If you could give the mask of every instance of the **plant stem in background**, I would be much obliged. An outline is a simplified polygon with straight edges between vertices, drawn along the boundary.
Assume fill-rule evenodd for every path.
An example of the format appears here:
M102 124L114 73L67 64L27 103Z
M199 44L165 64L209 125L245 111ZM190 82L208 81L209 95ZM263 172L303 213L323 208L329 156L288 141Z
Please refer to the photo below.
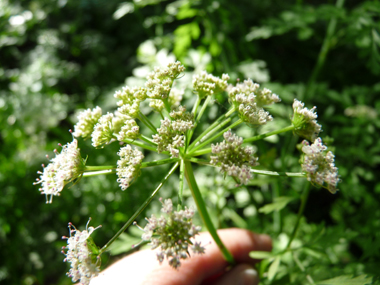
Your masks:
M296 224L295 225L292 233L288 243L286 249L289 249L291 246L291 244L295 237L297 233L299 227L300 221L302 217L305 207L307 203L310 187L310 183L306 183L301 199L301 203L297 216Z
M196 182L190 161L185 161L185 175L192 194L197 206L200 215L210 234L221 251L224 257L231 265L235 263L234 259L232 255L225 246L219 237L215 228L208 213L202 196Z
M130 218L118 232L100 249L100 253L98 254L101 254L106 251L109 246L127 229L148 205L152 200L164 184L177 168L179 164L178 161L171 169L166 176L162 179L160 183L148 198Z
M307 84L304 95L303 100L306 100L307 97L312 98L314 93L313 88L316 80L325 62L328 53L330 48L332 47L332 39L335 32L336 27L337 23L337 19L336 17L332 17L329 23L325 37L319 54L317 60L316 64L313 70L310 78ZM336 5L337 8L342 8L345 0L337 0Z

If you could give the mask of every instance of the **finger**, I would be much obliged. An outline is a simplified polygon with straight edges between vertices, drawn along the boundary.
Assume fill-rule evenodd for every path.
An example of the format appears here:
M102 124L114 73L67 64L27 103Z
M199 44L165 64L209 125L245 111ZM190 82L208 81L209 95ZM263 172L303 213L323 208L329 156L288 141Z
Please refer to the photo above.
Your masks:
M228 265L216 244L208 233L201 233L197 240L207 247L205 255L194 255L187 260L183 261L181 266L177 271L169 266L167 261L160 265L157 259L155 251L149 250L140 251L133 254L122 259L103 271L95 278L91 281L91 285L96 285L111 284L115 285L130 284L150 284L161 285L190 284L194 285L199 284L205 279L218 273L223 272L227 265ZM253 264L258 260L254 260L249 257L249 252L254 250L265 251L270 251L272 246L270 237L263 235L259 235L243 229L224 229L217 232L225 245L234 257L237 263Z
M147 278L145 284L200 284L205 279L223 271L228 265L218 247L208 233L204 233L196 240L200 240L206 247L206 254L202 255L193 255L190 259L183 261L179 270L174 270L166 263L151 272ZM258 260L254 260L249 257L249 252L254 250L259 251L270 251L272 247L271 239L266 235L262 235L256 234L247 230L234 228L230 229L219 230L218 233L221 239L234 258L237 263L254 264ZM163 275L166 278L162 279Z
M217 285L228 285L232 284L237 285L255 285L259 284L259 279L257 271L251 266L247 264L239 264L229 271L215 280L212 284ZM203 283L206 284L211 284L209 283Z

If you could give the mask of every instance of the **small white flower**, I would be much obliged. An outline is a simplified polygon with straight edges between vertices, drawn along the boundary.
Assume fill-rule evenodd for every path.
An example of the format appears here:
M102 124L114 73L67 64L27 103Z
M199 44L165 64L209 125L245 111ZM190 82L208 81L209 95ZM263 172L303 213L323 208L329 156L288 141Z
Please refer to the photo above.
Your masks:
M211 159L210 164L221 166L221 172L239 179L242 184L247 184L252 177L250 170L250 168L258 165L258 158L253 156L254 152L252 148L247 146L248 147L242 147L243 139L235 135L230 130L224 133L224 141L215 145L212 145L212 153L215 154L210 157Z
M227 82L229 78L228 74L223 74L222 79L211 74L209 74L205 71L204 71L199 74L193 76L193 85L194 91L196 91L201 99L205 98L206 96L210 96L217 92L219 92L224 91L227 87Z
M171 266L177 269L181 264L181 260L189 258L189 249L192 249L193 253L198 254L202 254L205 252L205 248L198 242L192 242L193 238L200 232L201 228L192 224L192 218L195 210L186 208L183 210L173 212L173 205L171 199L168 199L163 202L161 197L160 199L162 206L161 212L167 214L167 217L161 216L158 220L153 214L150 219L146 218L148 222L144 229L144 233L141 240L150 241L150 246L154 249L159 247L159 251L157 253L157 259L161 264L166 257Z
M45 167L43 172L37 172L41 175L39 179L37 178L34 185L41 184L40 190L41 194L45 194L47 199L47 203L52 203L53 196L59 196L65 185L70 182L78 178L83 173L85 166L85 159L82 158L80 154L80 150L78 147L78 142L75 138L72 142L67 144L62 147L61 153L54 149L56 156L50 160L51 162Z
M318 117L315 112L316 108L315 106L311 109L306 108L302 102L294 98L293 108L294 112L292 120L292 123L295 127L295 133L313 142L318 136L321 131L322 126L318 124L316 118Z
M141 151L140 152L137 148L133 149L130 145L126 145L126 146L121 148L117 154L121 157L120 158L117 163L117 173L118 177L117 181L120 185L120 186L123 191L127 189L130 185L134 178L135 178L139 175L141 163L144 157Z
M102 111L100 107L97 106L96 108L92 109L88 109L82 112L78 115L78 122L74 127L74 129L73 136L86 138L90 137L94 127L102 115Z
M70 237L62 237L63 239L67 239L67 246L62 248L62 253L66 255L64 262L68 262L72 265L67 275L72 278L72 281L75 282L79 281L81 285L88 285L93 277L97 276L100 270L100 258L99 254L98 249L90 236L93 232L101 226L96 227L98 228L89 227L87 222L86 230L80 231L73 226L70 222L68 226L69 227ZM67 249L67 252L63 251Z
M270 90L266 88L262 90L259 89L260 85L256 83L254 83L250 78L242 83L237 83L235 87L230 85L227 89L230 103L234 105L238 112L241 119L245 122L249 123L253 125L262 125L268 122L273 120L272 116L268 112L263 109L263 106L273 104L281 101L279 97Z
M302 143L303 144L302 151L304 153L303 158L301 161L302 170L307 173L307 179L310 181L328 189L332 194L336 193L337 189L337 185L340 181L338 173L338 169L334 163L334 156L331 151L327 151L327 147L323 144L321 138L317 138L311 146L305 139Z

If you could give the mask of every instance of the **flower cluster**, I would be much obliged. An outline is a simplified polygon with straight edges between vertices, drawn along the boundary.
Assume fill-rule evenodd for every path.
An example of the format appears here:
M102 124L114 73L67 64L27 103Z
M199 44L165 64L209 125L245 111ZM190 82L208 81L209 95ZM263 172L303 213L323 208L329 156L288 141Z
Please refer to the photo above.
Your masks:
M183 96L184 92L180 90L173 87L170 92L168 96L168 103L171 108L175 108L179 107L181 101ZM159 112L161 112L164 108L165 106L163 101L158 99L151 99L149 105L152 108Z
M147 89L142 87L135 87L131 88L127 86L122 88L122 90L116 91L114 95L115 99L116 98L120 100L116 103L119 107L117 111L132 118L136 118L138 116L140 104L143 101L147 98Z
M157 145L157 151L160 153L164 151L169 151L172 157L179 157L179 148L184 146L185 141L185 137L184 133L188 130L194 128L194 120L193 115L187 112L185 107L181 106L173 110L169 114L171 119L167 118L161 121L161 127L157 129L158 134L153 135L153 140Z
M155 67L154 71L150 73L147 77L147 81L145 85L149 92L148 96L152 99L162 99L160 100L166 99L169 95L173 82L185 69L183 65L178 61L174 63L169 63L167 67L163 68Z
M93 131L91 135L92 139L92 144L94 147L98 147L103 145L111 143L114 139L114 130L113 126L114 114L112 113L108 113L105 115L101 116L98 122L94 127Z
M338 169L334 163L334 156L331 151L327 151L327 147L323 144L321 138L317 138L311 146L308 141L305 140L301 143L303 144L302 151L304 153L303 158L301 161L302 168L307 174L307 179L310 181L326 188L333 194L338 190L336 187L340 180L338 174Z
M212 153L216 155L211 156L211 160L210 163L214 165L220 165L222 172L228 175L233 176L239 179L242 184L247 184L252 177L250 168L258 165L258 158L253 156L254 152L252 148L247 146L248 147L242 147L243 139L235 135L229 130L223 134L225 140L222 142L212 146Z
M38 171L41 176L37 178L35 184L41 184L40 190L41 194L45 194L47 198L47 203L52 203L53 196L59 196L62 190L66 184L78 178L83 172L85 168L85 164L86 160L81 158L80 150L78 147L78 142L75 138L73 141L63 146L60 154L56 149L54 151L56 156L50 160L50 163L45 167L43 164L44 172Z
M217 92L219 92L224 91L227 87L227 82L230 78L227 74L223 74L221 79L218 77L216 77L211 74L208 74L205 70L198 75L194 75L193 80L193 85L194 91L196 91L201 99L205 98L206 96L210 96Z
M141 151L137 149L132 149L131 145L127 145L121 148L117 154L120 156L120 160L118 160L117 165L117 174L118 178L117 181L120 185L120 186L123 191L127 189L130 185L134 178L138 176L140 172L141 163L144 157Z
M307 139L307 140L314 141L318 136L321 131L322 127L316 122L317 115L315 112L316 108L315 106L311 109L306 108L302 102L294 98L293 108L294 112L292 120L292 123L295 127L295 133Z
M268 105L275 103L280 102L280 98L270 90L266 88L259 90L260 84L254 83L250 78L242 83L237 83L235 87L229 86L227 89L230 103L233 104L238 111L240 118L245 122L255 125L262 125L269 121L273 120L272 116L268 112L263 109L263 106Z
M161 211L167 215L167 218L162 215L159 219L153 215L149 218L145 218L148 222L144 229L144 233L142 236L142 240L149 241L152 249L161 248L157 253L157 258L161 264L166 257L172 267L177 269L180 265L181 259L186 259L190 256L189 251L190 247L195 254L202 254L205 252L205 248L199 243L191 241L199 232L201 228L192 224L192 218L194 214L194 210L186 208L183 210L173 212L173 205L170 199L165 200L163 203L161 198L160 200L163 205Z
M120 130L117 135L117 140L119 141L123 141L129 139L133 139L131 140L137 139L140 134L139 131L139 127L134 119L128 119L126 120L125 120L124 124L120 129Z
M100 227L95 228L86 226L86 230L80 231L73 226L70 222L68 225L70 234L70 237L63 236L62 239L67 239L67 246L62 248L63 249L62 253L66 255L64 262L68 262L71 263L71 267L67 275L72 278L72 281L75 282L79 281L81 285L88 285L93 277L97 276L100 270L100 259L98 249L90 236L96 229ZM63 251L67 249L67 252Z
M78 115L78 122L74 127L74 129L73 136L78 137L89 138L91 135L93 131L94 126L95 126L102 115L102 110L101 108L97 106L96 108L92 109L88 109L82 112Z

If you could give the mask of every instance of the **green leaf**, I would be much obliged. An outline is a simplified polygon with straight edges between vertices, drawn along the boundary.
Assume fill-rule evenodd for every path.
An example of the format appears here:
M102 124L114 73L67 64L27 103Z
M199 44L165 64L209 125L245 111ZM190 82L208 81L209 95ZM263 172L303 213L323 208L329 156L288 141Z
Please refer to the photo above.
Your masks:
M274 257L274 254L270 252L264 251L251 251L249 254L249 255L251 258L260 259L266 259Z
M141 238L138 238L125 233L122 233L118 239L110 246L109 250L111 254L112 255L116 255L130 251L132 248L132 246L138 244L141 240Z
M295 197L291 197L281 196L283 197L279 197L275 198L273 203L268 204L264 206L259 209L259 212L262 213L268 214L274 211L279 211L284 208L287 204L296 199Z
M280 263L280 257L277 257L274 261L270 266L268 270L268 279L269 281L273 280L274 277L278 270Z
M368 277L365 275L361 275L357 277L353 278L352 277L352 276L347 275L343 275L334 278L322 281L320 281L317 283L315 284L332 285L363 285L368 284L372 282L372 277Z

